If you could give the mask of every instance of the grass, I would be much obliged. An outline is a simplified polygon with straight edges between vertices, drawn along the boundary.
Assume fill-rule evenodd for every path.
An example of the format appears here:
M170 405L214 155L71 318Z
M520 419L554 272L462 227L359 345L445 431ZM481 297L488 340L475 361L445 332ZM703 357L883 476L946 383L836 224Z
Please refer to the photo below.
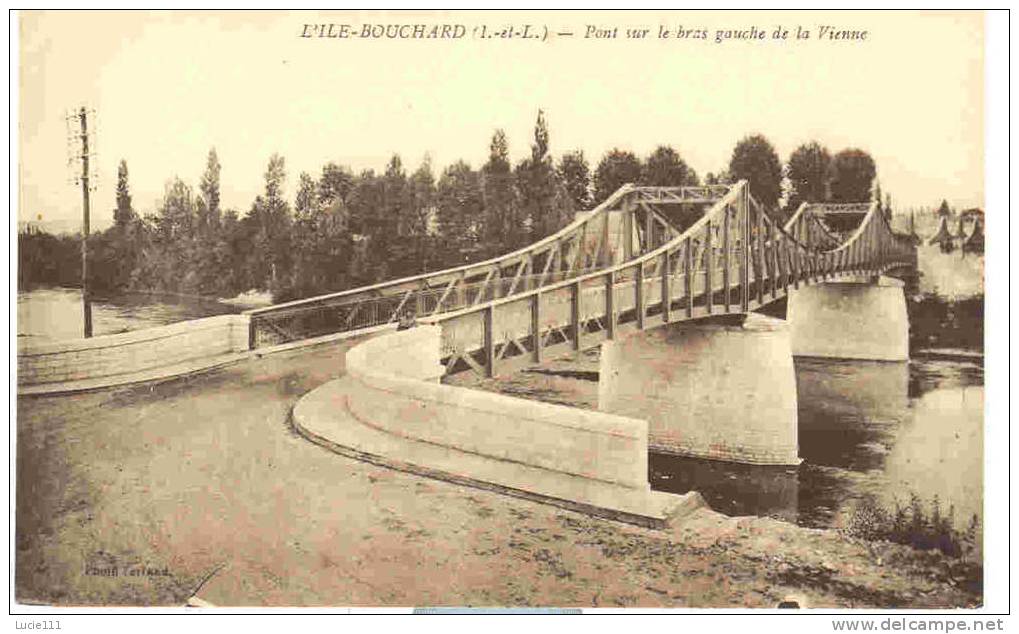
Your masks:
M914 492L906 505L895 501L893 510L886 508L872 497L865 498L858 503L850 515L844 531L850 536L873 541L887 541L907 545L919 550L937 550L950 557L969 558L978 554L981 531L979 518L974 513L964 531L956 527L954 506L950 505L945 513L937 496L927 503Z

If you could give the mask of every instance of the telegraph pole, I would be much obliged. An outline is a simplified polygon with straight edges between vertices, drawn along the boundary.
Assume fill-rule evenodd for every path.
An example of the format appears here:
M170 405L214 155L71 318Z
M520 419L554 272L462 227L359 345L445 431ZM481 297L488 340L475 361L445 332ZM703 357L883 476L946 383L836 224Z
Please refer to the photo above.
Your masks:
M90 298L88 286L88 240L90 232L89 167L89 145L87 112L85 108L81 107L78 113L78 117L80 124L80 135L82 146L82 163L81 184L83 200L83 218L81 252L82 264L81 268L82 274L81 278L84 325L84 338L92 338L92 316Z

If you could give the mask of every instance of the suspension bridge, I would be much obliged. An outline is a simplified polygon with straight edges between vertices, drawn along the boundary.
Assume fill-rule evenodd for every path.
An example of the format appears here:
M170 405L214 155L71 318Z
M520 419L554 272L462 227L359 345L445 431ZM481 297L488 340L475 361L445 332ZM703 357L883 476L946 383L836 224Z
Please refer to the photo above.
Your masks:
M644 524L660 525L678 503L675 496L649 490L648 451L760 465L790 466L799 464L794 355L900 362L908 360L908 320L901 278L916 270L916 239L893 231L878 204L804 204L780 226L740 180L737 184L688 187L646 187L627 185L559 231L524 248L490 260L326 295L153 329L19 349L18 395L87 390L183 375L284 350L299 350L319 342L350 339L341 378L325 383L300 398L290 415L294 428L311 441L357 459ZM471 372L482 380L600 347L598 410L583 410L453 385L447 376ZM767 315L770 305L786 301L786 320ZM413 313L417 326L398 330L397 323Z
M308 393L293 410L294 427L307 438L340 453L397 468L644 524L659 525L684 503L675 496L649 490L648 451L761 465L799 464L794 355L901 361L908 359L908 327L903 286L893 275L909 275L916 267L915 241L894 232L878 203L803 205L783 226L774 222L743 181L730 186L688 187L624 187L559 232L521 250L477 264L251 311L248 340L253 349L340 331L384 330L346 353L346 376ZM598 411L560 406L452 385L442 378L468 371L483 380L594 348L601 347ZM787 320L763 316L758 311L786 298ZM398 331L391 327L409 311L417 316L417 327Z
M559 355L588 349L627 332L683 321L723 315L744 315L776 301L802 286L916 269L916 249L906 237L895 234L876 203L837 205L802 205L783 227L778 225L751 196L745 180L732 186L680 187L625 187L560 231L522 250L480 263L249 311L251 349L338 332L355 331L396 322L404 312L412 312L420 322L443 328L443 356L447 374L469 369L488 376ZM839 235L824 223L832 215L855 219L856 229Z

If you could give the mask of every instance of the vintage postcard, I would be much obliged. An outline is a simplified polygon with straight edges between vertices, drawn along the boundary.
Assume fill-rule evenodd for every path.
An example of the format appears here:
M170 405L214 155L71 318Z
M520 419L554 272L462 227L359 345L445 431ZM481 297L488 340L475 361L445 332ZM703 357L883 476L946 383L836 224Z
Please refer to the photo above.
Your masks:
M279 608L471 611L811 610L851 617L858 610L930 610L994 630L987 608L1004 609L1008 570L984 571L1007 550L1007 493L984 478L990 455L1007 461L1005 402L999 401L995 439L985 415L985 350L1006 340L985 341L985 274L985 239L1008 226L985 187L988 25L1008 19L975 11L403 11L22 11L17 13L16 240L16 409L12 425L12 611L20 613L155 608L168 612Z

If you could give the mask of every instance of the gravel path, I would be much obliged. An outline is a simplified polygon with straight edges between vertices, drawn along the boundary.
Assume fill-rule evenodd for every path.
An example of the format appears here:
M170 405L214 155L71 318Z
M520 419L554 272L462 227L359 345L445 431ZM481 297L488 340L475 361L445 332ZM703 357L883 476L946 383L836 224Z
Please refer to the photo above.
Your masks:
M949 565L936 558L917 558L898 546L873 546L846 541L829 532L805 530L770 520L728 518L704 509L670 532L658 532L597 519L522 500L399 473L340 457L298 437L286 426L287 412L299 396L343 372L344 343L307 351L250 362L199 377L158 385L80 395L19 400L18 408L17 475L16 595L19 601L77 605L182 605L193 593L216 605L365 606L482 605L549 605L595 607L772 607L791 593L812 606L950 606L975 604L980 595L953 585Z

